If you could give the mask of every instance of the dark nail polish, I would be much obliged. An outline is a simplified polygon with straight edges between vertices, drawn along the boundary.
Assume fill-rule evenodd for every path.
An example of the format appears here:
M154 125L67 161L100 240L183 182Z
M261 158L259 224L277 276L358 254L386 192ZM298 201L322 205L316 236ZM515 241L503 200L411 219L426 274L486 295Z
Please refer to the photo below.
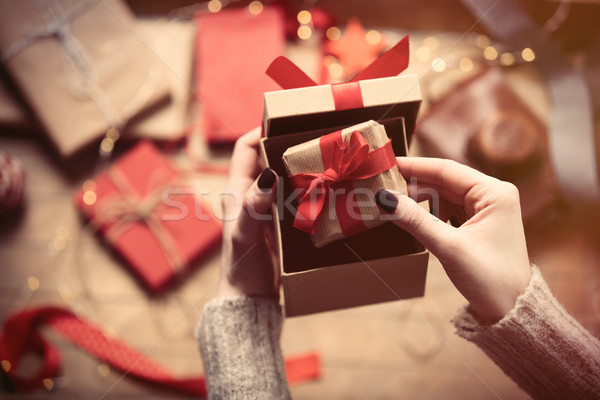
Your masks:
M395 212L398 205L398 200L394 194L386 190L379 190L375 195L375 201L378 206L385 212L391 214Z
M450 224L454 227L458 228L461 225L457 218L453 216L452 215L449 219Z
M270 190L274 184L277 176L273 170L269 168L266 168L261 174L258 180L257 184L259 189L262 191L266 192Z

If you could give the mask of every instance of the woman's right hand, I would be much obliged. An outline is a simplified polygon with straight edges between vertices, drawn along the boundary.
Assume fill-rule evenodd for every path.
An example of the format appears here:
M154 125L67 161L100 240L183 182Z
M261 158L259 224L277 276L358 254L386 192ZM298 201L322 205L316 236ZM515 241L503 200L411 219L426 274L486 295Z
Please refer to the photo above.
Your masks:
M376 194L376 201L380 208L394 216L393 222L413 235L439 259L449 277L455 286L470 303L473 310L489 325L504 317L514 306L517 298L528 286L531 276L531 269L527 251L521 215L518 191L514 185L483 174L471 168L449 160L429 158L399 157L397 161L399 170L409 183L409 197L396 192L384 190ZM429 199L433 209L439 213L438 219L415 202ZM455 227L445 223L449 219Z

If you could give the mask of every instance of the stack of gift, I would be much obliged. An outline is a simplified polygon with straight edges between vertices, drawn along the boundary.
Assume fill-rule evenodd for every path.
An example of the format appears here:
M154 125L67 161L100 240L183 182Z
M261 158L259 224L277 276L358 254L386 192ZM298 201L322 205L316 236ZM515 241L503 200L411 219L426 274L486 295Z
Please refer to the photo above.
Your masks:
M0 48L4 64L16 86L24 97L61 156L68 157L101 136L112 127L121 129L130 118L168 98L168 86L165 80L163 68L144 44L131 31L137 22L126 6L120 0L74 2L59 0L42 2L32 1L15 2L4 0L0 4Z

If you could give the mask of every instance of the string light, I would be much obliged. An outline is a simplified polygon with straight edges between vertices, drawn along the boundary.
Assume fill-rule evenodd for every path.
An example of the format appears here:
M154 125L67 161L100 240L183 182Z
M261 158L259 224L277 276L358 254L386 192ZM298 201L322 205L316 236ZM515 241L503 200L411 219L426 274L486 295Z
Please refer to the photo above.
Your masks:
M109 153L113 151L114 147L114 142L111 138L105 137L101 142L100 147L101 151L105 153Z
M434 51L438 48L439 42L439 41L436 37L432 36L428 36L430 37L426 37L423 41L423 46L427 47L427 48L432 50L430 51Z
M459 69L464 72L471 72L474 66L473 61L469 58L465 58L467 57L463 58L459 61Z
M40 283L39 279L38 278L34 276L30 276L27 280L27 284L29 288L32 292L34 292L39 289Z
M483 52L484 58L490 61L492 61L496 60L498 56L498 52L494 47L490 46L489 46L485 48Z
M297 34L300 39L305 40L309 39L312 35L312 30L309 26L303 25L304 26L300 26L297 31Z
M514 64L516 60L513 54L509 52L505 52L500 55L500 61L501 65L505 66L509 66Z
M42 382L45 388L49 391L53 389L54 387L54 382L53 380L49 378L44 378Z
M491 44L490 40L487 36L483 35L478 35L478 37L476 39L476 45L481 48L483 49L487 47Z
M253 1L248 5L248 9L250 13L254 15L258 15L261 14L264 8L262 2L258 1Z
M530 48L526 48L522 50L521 55L522 59L527 62L531 62L535 60L535 55L534 51Z
M83 198L83 202L87 205L91 205L95 204L96 200L97 200L97 196L95 192L91 190L86 190L88 191L85 191L82 197Z
M335 41L340 39L341 37L341 31L339 28L335 27L331 27L327 29L326 34L327 38L332 41Z
M443 59L439 58L435 58L432 62L432 69L437 72L443 72L446 68L446 63Z
M105 364L100 364L99 366L98 364L97 370L100 375L104 377L107 377L110 373L110 368Z
M1 366L2 368L5 372L9 372L10 371L12 367L10 361L6 360L2 360L1 362Z
M374 30L369 30L366 34L366 39L367 43L371 45L375 45L381 42L382 38L380 33L378 31Z
M112 127L106 132L105 137L110 139L114 142L115 142L120 138L120 134L119 130L113 127Z
M341 64L335 62L331 64L330 64L328 68L328 72L331 77L336 78L340 78L343 76L344 70Z
M297 15L297 19L299 23L304 24L308 24L311 22L312 18L312 17L311 13L307 10L301 10Z
M431 52L429 48L424 46L422 46L417 48L415 54L418 60L423 61L423 62L429 60L431 56Z
M208 9L211 13L215 13L219 12L222 8L222 3L218 0L210 0L208 4Z

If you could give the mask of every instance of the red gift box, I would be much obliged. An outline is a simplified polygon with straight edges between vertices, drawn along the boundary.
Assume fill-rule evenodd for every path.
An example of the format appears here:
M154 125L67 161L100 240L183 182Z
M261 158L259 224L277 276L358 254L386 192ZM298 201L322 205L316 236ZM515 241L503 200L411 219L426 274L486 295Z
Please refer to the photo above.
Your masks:
M243 9L228 9L215 14L198 14L195 18L197 29L196 52L196 67L198 102L204 132L209 143L216 145L234 143L241 135L260 125L262 114L263 92L277 90L279 86L263 73L274 58L284 53L285 47L282 16L278 9L266 7L260 14L254 15Z
M148 289L154 293L159 292L178 275L188 269L194 262L214 248L220 242L222 226L208 207L181 181L179 175L151 142L142 142L121 158L106 171L95 178L91 188L84 188L75 195L76 205L120 255L124 258Z

